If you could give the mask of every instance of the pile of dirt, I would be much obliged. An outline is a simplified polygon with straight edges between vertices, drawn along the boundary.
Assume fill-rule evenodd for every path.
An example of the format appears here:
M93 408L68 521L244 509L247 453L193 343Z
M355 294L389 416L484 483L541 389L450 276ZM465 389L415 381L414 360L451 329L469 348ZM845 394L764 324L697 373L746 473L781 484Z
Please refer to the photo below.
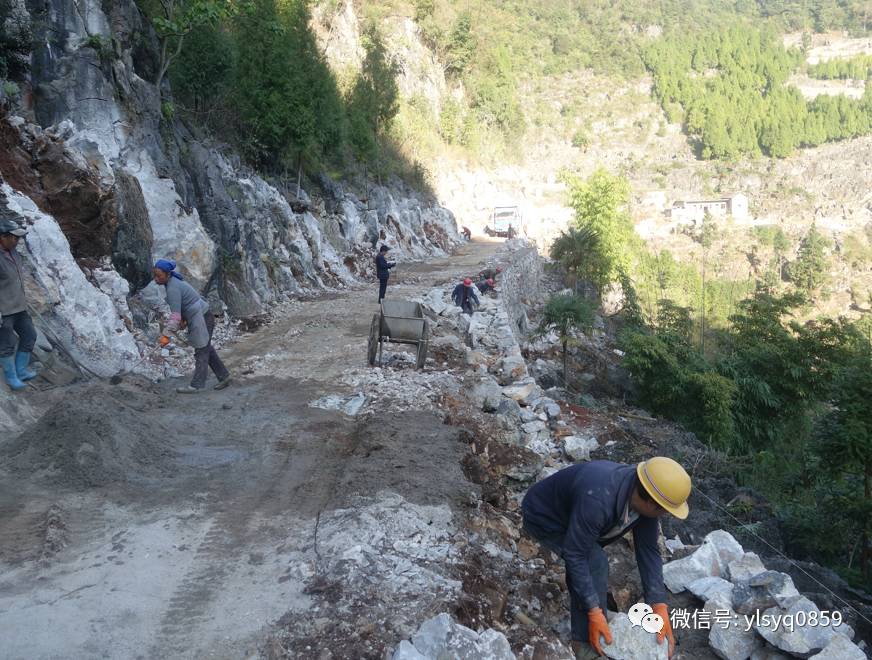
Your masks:
M176 469L176 452L170 448L171 435L164 426L140 414L145 410L154 406L157 400L154 394L135 387L116 388L106 384L95 384L51 407L36 423L11 442L0 447L0 460L12 474L36 475L60 487L78 490L146 479L172 476Z

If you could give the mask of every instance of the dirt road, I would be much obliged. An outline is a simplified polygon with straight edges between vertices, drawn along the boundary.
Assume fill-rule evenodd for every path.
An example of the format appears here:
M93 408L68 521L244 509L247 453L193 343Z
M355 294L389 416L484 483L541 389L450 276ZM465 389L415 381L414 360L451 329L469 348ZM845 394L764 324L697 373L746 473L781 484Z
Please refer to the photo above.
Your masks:
M380 625L371 649L450 600L457 587L442 566L451 559L456 512L475 489L460 471L463 444L432 410L432 400L451 378L437 366L420 375L402 366L376 379L364 364L366 338L378 290L371 284L293 304L286 315L222 351L237 379L229 390L188 397L174 395L175 381L155 384L127 377L117 386L104 381L76 384L56 393L48 413L17 437L0 439L0 656L7 658L256 658L274 622L299 622L298 656L320 657L319 634L345 616L369 603L366 617ZM472 243L450 259L398 266L389 296L409 297L472 272L499 248L499 243ZM359 393L367 400L365 413L357 417L309 405L327 395L352 396ZM404 382L434 394L399 416L392 392L402 395ZM335 639L333 653L342 658L341 640Z

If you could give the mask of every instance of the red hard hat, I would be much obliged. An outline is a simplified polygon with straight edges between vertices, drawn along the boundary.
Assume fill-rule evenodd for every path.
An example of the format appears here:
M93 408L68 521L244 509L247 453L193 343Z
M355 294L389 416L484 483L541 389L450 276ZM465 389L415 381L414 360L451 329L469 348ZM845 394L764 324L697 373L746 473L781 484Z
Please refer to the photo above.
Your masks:
M472 285L472 280L469 278L465 278L463 282L464 286L466 286L468 287Z
M494 280L490 278L486 280L486 283L490 286L494 286Z
M501 273L503 269L502 268L501 266L497 266L496 268L496 272L499 273Z

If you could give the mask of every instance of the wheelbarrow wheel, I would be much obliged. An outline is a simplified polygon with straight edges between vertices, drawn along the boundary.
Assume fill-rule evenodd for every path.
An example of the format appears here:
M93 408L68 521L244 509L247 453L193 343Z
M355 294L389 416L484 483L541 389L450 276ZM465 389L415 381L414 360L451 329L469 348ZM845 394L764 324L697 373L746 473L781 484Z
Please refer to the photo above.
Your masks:
M376 359L379 345L380 331L380 314L376 313L373 317L371 324L368 341L367 354L367 361L370 366L375 366Z
M416 368L420 370L424 368L426 360L429 344L429 335L430 333L429 324L426 320L423 326L422 335L417 348L417 353Z

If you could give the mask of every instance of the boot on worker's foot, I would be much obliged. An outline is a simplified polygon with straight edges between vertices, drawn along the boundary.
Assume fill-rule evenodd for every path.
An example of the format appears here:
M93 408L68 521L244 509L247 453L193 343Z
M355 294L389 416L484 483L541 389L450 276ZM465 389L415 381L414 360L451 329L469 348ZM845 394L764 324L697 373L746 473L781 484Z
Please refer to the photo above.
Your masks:
M20 381L29 381L37 376L36 372L29 369L28 367L31 357L31 352L22 352L20 351L16 353L15 360L15 366L18 377Z
M189 385L185 386L176 388L176 392L180 394L196 394L201 393L205 390L202 388L197 388Z
M25 384L19 379L15 365L15 357L11 355L9 356L0 358L0 364L2 367L7 385L14 391L18 391L25 388Z
M222 390L229 386L231 382L232 378L229 373L225 378L219 381L213 388L215 390Z

